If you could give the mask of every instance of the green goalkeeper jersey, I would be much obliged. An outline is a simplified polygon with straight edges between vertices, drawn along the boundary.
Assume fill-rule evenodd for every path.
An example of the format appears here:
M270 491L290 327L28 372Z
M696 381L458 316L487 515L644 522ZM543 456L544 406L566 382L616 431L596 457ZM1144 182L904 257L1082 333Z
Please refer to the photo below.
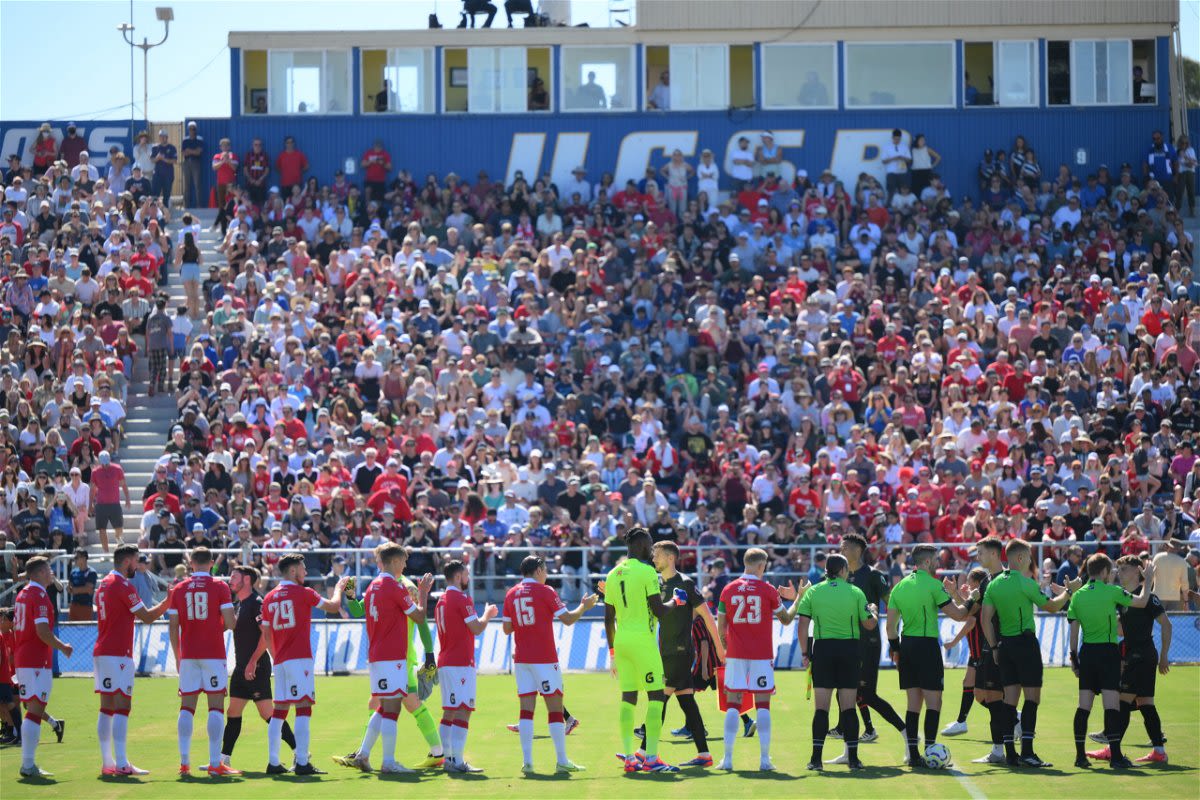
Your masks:
M616 623L616 640L613 646L628 642L654 642L657 629L657 621L650 604L650 597L659 597L660 587L658 574L654 567L644 562L630 558L613 568L606 578L605 591L605 602L614 608Z

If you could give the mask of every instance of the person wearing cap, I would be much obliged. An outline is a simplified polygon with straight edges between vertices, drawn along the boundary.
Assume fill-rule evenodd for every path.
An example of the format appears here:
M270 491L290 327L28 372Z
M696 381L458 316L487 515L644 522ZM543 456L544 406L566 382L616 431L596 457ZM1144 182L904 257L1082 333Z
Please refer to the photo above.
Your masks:
M100 451L97 457L97 466L92 468L90 481L91 493L90 507L94 510L96 530L99 536L103 552L109 552L108 529L112 529L117 546L122 543L124 519L120 499L123 491L125 504L129 505L131 501L129 489L124 470L119 464L114 464L109 451Z
M153 163L152 192L153 196L162 199L163 207L168 207L171 199L171 192L175 178L175 166L178 160L178 151L175 145L169 141L168 132L164 129L158 130L157 143L152 147L150 156Z

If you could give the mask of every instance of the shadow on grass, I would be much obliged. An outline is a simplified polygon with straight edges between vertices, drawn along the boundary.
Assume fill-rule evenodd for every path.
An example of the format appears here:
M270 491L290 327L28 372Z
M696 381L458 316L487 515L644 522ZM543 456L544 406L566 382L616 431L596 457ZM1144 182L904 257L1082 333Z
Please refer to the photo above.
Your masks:
M813 771L809 774L838 779L847 778L871 779L890 778L910 774L907 770L892 766L875 766L867 764L860 770L834 770L827 768L820 771Z

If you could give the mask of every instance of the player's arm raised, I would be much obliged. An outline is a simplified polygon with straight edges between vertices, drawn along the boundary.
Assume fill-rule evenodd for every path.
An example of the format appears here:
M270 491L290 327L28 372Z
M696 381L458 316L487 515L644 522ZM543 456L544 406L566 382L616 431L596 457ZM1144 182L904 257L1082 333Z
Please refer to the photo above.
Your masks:
M574 609L563 613L556 618L564 625L572 625L580 619L584 613L594 607L598 599L595 594L587 594L582 599L581 603Z
M413 598L416 608L408 613L409 619L418 624L425 622L427 616L426 611L428 600L428 595L433 583L433 578L431 574L427 573L422 578L418 585L417 597ZM431 651L427 650L425 654L429 655Z
M785 625L789 625L795 618L802 599L810 584L805 578L801 577L794 586L790 580L786 586L779 587L780 598L792 601L791 606L786 608L782 607L776 610L776 617Z
M340 614L343 595L350 577L343 577L336 585L333 593L328 599L321 598L317 606L328 615Z
M1065 588L1063 588L1053 597L1041 604L1042 610L1052 613L1059 611L1069 603L1071 595L1083 585L1082 579L1078 578L1067 582Z
M468 628L475 637L482 634L489 622L497 616L498 610L496 606L491 604L487 604L484 609L483 613L472 620L465 623Z
M147 624L151 623L159 619L165 614L169 604L170 595L168 594L157 604L147 609L143 604L132 612L138 620Z
M939 606L939 610L955 621L963 621L973 613L975 598L966 598L962 604L955 602L954 598L958 593L957 587L951 579L947 578L943 582L943 588L946 594L946 599Z
M1151 594L1151 585L1153 581L1154 573L1154 567L1153 562L1148 562L1143 570L1142 583L1141 591L1130 601L1130 606L1136 608L1145 608L1149 602Z

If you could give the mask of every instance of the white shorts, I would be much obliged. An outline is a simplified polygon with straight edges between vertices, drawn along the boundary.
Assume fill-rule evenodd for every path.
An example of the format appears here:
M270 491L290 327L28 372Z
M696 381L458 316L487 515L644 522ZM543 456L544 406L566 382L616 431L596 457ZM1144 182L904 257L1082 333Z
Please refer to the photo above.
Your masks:
M748 659L728 658L725 663L725 672L724 683L726 690L730 691L773 694L775 690L775 685L773 661L769 659Z
M51 691L53 670L49 667L44 668L16 668L15 675L18 686L18 692L20 700L25 703L34 700L47 704Z
M519 696L527 696L537 694L546 695L563 694L562 674L558 662L537 664L527 663L514 663L514 672Z
M94 692L103 695L110 695L119 694L130 698L133 692L135 667L132 658L116 656L98 656L93 656L94 668Z
M274 664L273 671L274 682L273 697L275 703L296 703L302 700L315 701L315 679L314 660L310 658L302 658Z
M457 667L449 666L439 668L439 681L441 692L443 709L454 709L463 707L474 710L475 706L476 690L476 667Z
M383 661L369 663L369 677L372 697L385 698L404 698L407 694L408 661Z
M203 693L222 693L226 691L228 678L227 668L225 659L182 659L179 668L179 692L181 696Z

